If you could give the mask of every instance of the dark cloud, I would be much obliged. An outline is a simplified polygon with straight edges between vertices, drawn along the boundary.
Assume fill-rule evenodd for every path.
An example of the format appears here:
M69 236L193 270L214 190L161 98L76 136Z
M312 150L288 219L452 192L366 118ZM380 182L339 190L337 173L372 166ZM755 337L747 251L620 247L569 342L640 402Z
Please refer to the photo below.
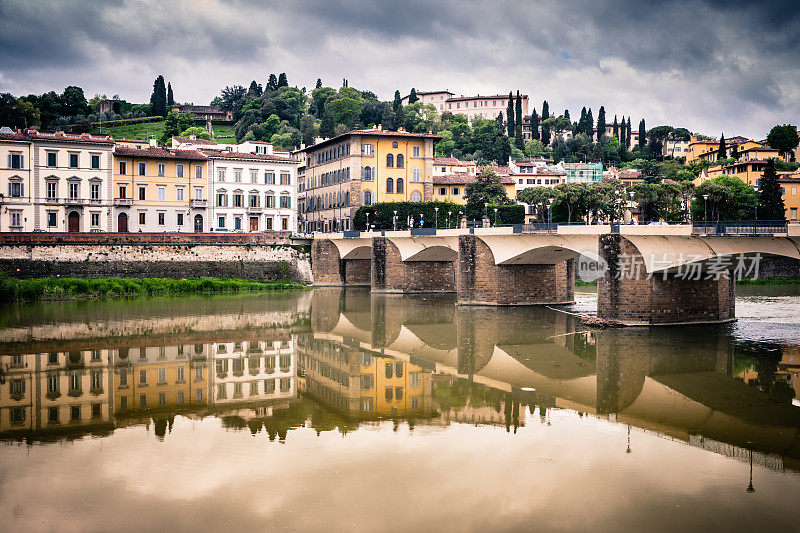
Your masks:
M547 97L554 109L606 106L612 113L646 117L649 124L668 122L711 133L721 130L761 137L774 122L796 122L800 96L800 1L663 0L659 2L632 0L551 0L536 2L501 0L486 2L411 0L401 3L317 0L266 3L253 0L156 1L122 0L107 2L0 0L0 89L23 94L78 83L89 93L118 93L128 99L147 100L154 75L164 73L173 83L178 99L207 103L225 84L265 81L269 72L288 72L291 83L310 87L318 76L333 86L346 76L352 85L370 89L388 99L395 90L448 88L458 93L527 91L536 103Z

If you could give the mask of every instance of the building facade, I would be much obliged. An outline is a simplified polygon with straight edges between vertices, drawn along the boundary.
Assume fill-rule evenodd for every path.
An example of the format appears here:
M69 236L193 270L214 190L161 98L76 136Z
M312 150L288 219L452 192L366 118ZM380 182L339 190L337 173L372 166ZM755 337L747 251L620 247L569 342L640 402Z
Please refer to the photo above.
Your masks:
M419 201L433 199L434 142L441 138L433 134L383 130L379 127L371 130L355 130L298 151L301 166L298 170L300 232L352 230L354 213L361 206L380 202Z
M152 145L145 148L125 148L118 145L114 151L114 207L111 231L123 232L204 232L208 228L207 211L208 158L198 151L163 148Z
M416 92L417 99L424 104L432 104L440 114L446 110L446 101L455 94L447 90L442 91L422 91ZM409 104L409 95L402 99L402 103L404 106Z
M0 216L0 231L31 231L33 227L34 211L31 148L32 144L24 134L15 132L7 128L3 128L0 132L0 183L0 208L2 212Z

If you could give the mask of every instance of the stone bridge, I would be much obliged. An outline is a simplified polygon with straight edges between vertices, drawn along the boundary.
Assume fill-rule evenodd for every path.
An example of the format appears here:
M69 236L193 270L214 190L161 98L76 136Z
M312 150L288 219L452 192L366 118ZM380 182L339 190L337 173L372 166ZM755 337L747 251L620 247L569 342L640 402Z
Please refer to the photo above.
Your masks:
M577 264L598 266L598 316L631 325L657 325L735 321L735 269L753 275L755 261L783 258L800 259L800 225L789 225L783 234L733 235L692 235L692 226L621 226L614 233L609 225L578 226L565 224L541 233L521 231L512 227L439 230L425 228L407 231L349 232L334 234L316 234L312 244L312 267L315 284L321 286L366 286L373 292L394 293L426 293L455 292L459 305L547 305L573 303Z

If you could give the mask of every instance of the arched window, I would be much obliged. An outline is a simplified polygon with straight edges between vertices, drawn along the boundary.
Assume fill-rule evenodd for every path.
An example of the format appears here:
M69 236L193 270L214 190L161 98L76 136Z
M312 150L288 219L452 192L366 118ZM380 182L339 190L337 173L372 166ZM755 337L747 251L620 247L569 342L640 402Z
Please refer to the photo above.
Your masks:
M398 154L396 159L397 163L397 168L403 168L404 166L404 157L402 154Z
M396 184L396 192L401 195L404 191L404 181L402 178L398 178Z
M417 183L421 181L421 176L419 168L414 168L412 174L412 182Z
M421 195L418 191L414 191L411 196L411 201L414 202L420 202L421 200Z
M398 147L398 143L399 142L395 141L392 144L393 149Z
M390 168L394 166L394 163L393 154L389 153L386 157L386 165L389 169Z
M371 181L372 179L372 168L369 166L365 166L367 167L362 167L362 179L364 180Z
M386 192L390 194L394 192L394 182L392 178L388 178L386 182Z
M366 206L372 205L372 196L371 191L364 191L363 196L363 204Z

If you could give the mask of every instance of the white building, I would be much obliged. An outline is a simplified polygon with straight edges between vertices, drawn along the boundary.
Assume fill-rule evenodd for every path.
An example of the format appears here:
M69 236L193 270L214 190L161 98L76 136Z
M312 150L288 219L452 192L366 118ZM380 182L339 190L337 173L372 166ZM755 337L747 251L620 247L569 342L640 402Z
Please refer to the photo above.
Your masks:
M446 108L446 101L456 95L448 90L442 91L422 91L416 92L417 99L424 104L432 104L440 115ZM410 104L409 101L410 94L401 100L403 106Z
M114 141L109 135L69 134L62 132L49 133L27 130L27 136L32 142L32 215L33 220L28 220L27 230L66 231L71 232L108 231L111 227L112 185L113 185L112 164Z
M509 162L509 174L514 180L516 193L526 188L540 186L549 187L553 187L566 182L566 173L563 169L556 166L548 166L546 159L533 159L517 162L513 160Z
M264 341L221 342L212 344L212 350L214 365L214 384L211 392L213 404L220 404L259 400L282 399L295 397L297 393L297 369L293 340L270 340Z
M297 172L298 162L295 158L273 154L271 148L261 148L261 143L244 143L229 150L201 150L209 158L209 175L212 204L210 222L213 231L293 231L297 226ZM257 149L271 153L255 153Z
M31 231L33 227L33 218L34 208L32 194L33 190L32 173L31 143L24 134L15 132L8 128L1 128L0 133L0 186L0 208L2 212L0 219L0 231Z

